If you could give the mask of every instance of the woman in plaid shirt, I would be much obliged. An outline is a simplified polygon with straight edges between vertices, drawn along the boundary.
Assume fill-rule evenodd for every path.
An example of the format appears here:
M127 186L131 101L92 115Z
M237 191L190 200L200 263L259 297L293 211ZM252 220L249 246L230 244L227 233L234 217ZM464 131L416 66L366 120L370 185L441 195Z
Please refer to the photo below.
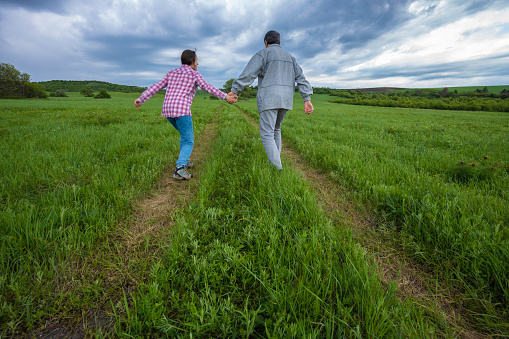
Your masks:
M167 73L163 79L149 87L134 103L135 107L138 108L160 90L166 87L166 93L162 109L162 116L166 118L180 133L180 152L179 157L176 163L176 168L173 178L181 180L188 180L193 176L186 170L193 165L188 161L194 145L194 137L191 110L192 102L198 87L223 100L227 100L231 104L236 102L236 97L227 94L219 90L205 81L202 76L197 70L198 63L198 59L195 51L189 50L184 50L181 56L182 66Z

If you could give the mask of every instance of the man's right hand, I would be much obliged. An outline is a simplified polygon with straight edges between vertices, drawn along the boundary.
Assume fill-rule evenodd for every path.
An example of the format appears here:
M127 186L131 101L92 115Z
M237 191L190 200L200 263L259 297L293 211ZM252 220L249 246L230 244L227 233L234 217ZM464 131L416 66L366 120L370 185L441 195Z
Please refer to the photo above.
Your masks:
M137 99L134 101L134 105L136 108L137 110L140 106L141 108L142 103Z
M312 104L311 101L305 101L304 104L304 109L305 113L309 115L310 114L312 113L314 109Z

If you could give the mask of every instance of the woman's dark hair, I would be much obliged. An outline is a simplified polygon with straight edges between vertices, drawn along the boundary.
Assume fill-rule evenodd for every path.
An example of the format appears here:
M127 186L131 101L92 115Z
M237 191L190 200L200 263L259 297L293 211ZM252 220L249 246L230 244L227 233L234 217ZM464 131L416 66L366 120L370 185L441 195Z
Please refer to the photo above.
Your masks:
M276 32L278 31L271 30L266 33L264 40L265 41L270 45L273 44L280 44L280 33Z
M191 50L184 50L182 53L181 57L181 61L183 65L189 65L189 66L196 61L196 52Z

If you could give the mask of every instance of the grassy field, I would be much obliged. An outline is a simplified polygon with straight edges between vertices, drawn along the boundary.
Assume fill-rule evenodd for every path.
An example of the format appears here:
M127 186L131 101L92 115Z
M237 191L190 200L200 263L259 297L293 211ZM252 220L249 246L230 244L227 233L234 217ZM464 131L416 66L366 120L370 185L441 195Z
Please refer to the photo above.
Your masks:
M168 216L176 225L130 250L128 267L115 267L114 261L125 255L118 240L119 229L133 216L135 202L152 193L157 180L171 169L177 156L179 135L160 115L161 97L155 97L137 111L131 105L137 95L112 93L112 99L98 100L69 93L70 97L47 100L4 100L0 102L0 257L0 337L43 333L48 324L82 324L95 310L101 310L107 325L89 327L86 335L101 337L280 337L456 337L459 331L437 310L409 298L401 298L395 283L383 284L370 253L357 242L350 229L329 219L318 206L316 194L287 160L283 173L269 168L257 131L242 112L257 120L254 100L231 106L202 94L194 99L193 116L197 141L212 122L218 129L200 171L198 192L191 202ZM327 102L328 95L313 96L315 114L306 117L299 99L283 124L283 137L315 168L335 179L338 186L348 187L359 200L374 207L379 227L373 231L377 236L390 238L436 276L436 283L458 288L462 307L471 310L474 329L494 336L508 332L509 231L508 186L509 115L496 113L449 112L339 105ZM111 270L129 274L129 279L112 279Z
M339 184L353 189L360 198L377 206L378 213L386 222L382 228L389 228L392 237L396 234L402 246L420 262L471 296L469 307L479 310L483 322L490 326L491 317L487 314L497 308L503 318L507 319L509 300L509 162L507 151L509 147L509 115L502 113L452 112L343 105L337 108L333 103L322 102L328 96L315 96L316 114L309 116L302 114L301 103L286 121L282 136L292 143L298 152L316 167L336 178ZM255 118L257 109L251 103L238 103Z
M407 233L416 254L426 260L432 260L435 265L452 266L459 278L473 282L481 290L485 289L491 292L494 300L504 305L509 305L509 265L509 212L507 208L509 201L509 160L507 152L509 148L509 115L502 113L448 112L381 108L374 112L361 107L346 106L347 112L339 115L333 107L323 109L324 119L309 121L307 126L314 134L301 127L305 124L297 119L288 125L287 136L303 154L326 171L336 172L342 182L355 188L367 199L375 201L386 216ZM320 143L325 147L312 147Z

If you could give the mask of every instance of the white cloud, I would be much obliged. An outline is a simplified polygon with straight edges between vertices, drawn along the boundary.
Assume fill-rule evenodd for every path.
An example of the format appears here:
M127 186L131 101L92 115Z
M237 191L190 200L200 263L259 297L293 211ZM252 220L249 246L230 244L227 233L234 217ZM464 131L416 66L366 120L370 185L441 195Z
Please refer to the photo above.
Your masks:
M157 72L143 71L136 71L132 72L112 72L112 75L122 77L132 78L133 77L139 79L144 79L152 81L155 81L163 77L164 75Z
M67 52L71 55L79 54L81 39L80 32L75 29L75 24L85 22L84 18L78 15L64 16L48 12L31 12L21 9L4 11L4 18L0 23L4 43L7 43L6 50L15 55L16 50L30 51L32 55L45 56L55 56L53 52L55 49L59 50L64 45Z
M437 7L441 7L444 5L444 1L436 0L419 0L411 3L408 9L409 12L415 15L419 15L425 13L431 9L433 9Z
M173 48L166 48L159 50L155 51L154 55L152 58L154 64L163 65L177 66L181 64L180 59L180 58L182 51L181 49Z
M489 11L480 13L470 17L464 18L437 28L428 33L410 37L403 41L397 41L392 47L367 61L345 69L345 71L350 72L393 64L417 65L455 62L476 59L490 55L509 53L509 33L496 34L502 31L500 25L509 25L509 9L502 11Z
M93 43L85 41L77 26L87 21L80 15L61 15L49 12L30 12L23 9L13 9L3 11L3 19L0 23L0 28L3 46L1 56L4 61L14 64L21 71L29 73L34 81L48 77L50 71L55 77L72 77L80 75L85 76L91 67L95 68L108 67L108 62L93 63L86 57L86 49L95 47ZM74 74L68 74L71 69Z

